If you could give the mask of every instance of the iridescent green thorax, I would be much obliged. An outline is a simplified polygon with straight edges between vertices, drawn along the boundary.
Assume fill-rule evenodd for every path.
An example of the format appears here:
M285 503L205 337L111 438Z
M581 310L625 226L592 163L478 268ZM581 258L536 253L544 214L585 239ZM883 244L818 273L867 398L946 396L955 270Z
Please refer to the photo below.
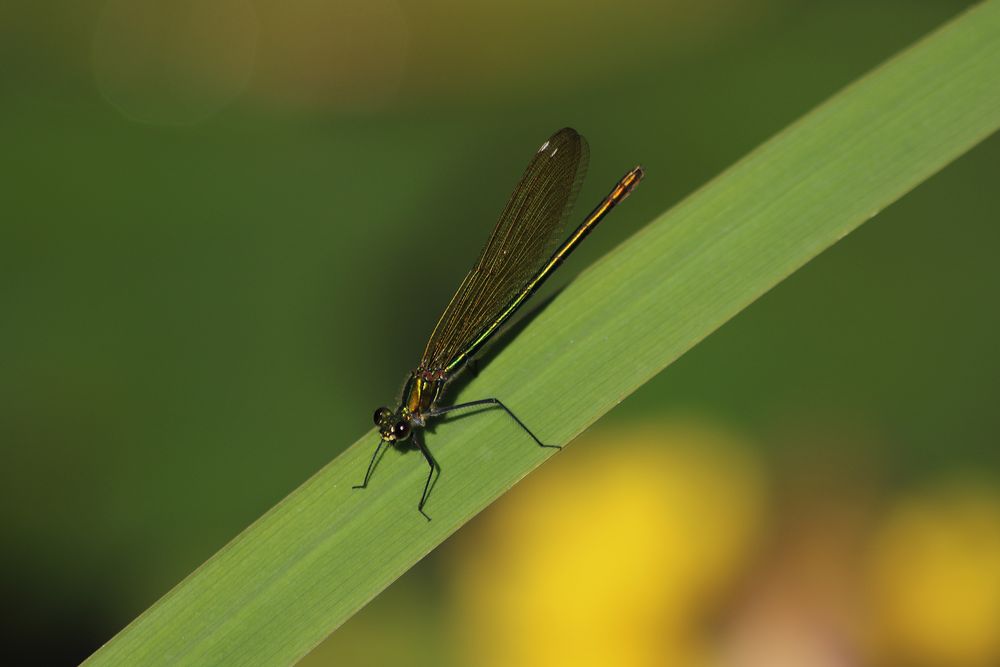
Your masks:
M383 441L395 444L408 440L414 429L426 426L426 417L439 397L449 377L443 370L432 370L417 369L410 374L403 391L401 402L395 411L383 406L374 412L374 422Z
M404 389L401 409L409 412L412 420L417 418L422 426L424 412L430 410L440 395L448 378L447 374L442 370L429 370L418 368L412 372Z

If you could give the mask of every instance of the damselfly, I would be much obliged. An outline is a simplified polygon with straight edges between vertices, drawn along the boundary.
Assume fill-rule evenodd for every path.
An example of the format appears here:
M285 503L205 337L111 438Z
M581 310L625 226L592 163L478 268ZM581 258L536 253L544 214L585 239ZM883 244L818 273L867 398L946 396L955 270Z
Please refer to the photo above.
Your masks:
M421 436L427 421L456 410L485 406L502 408L540 447L559 447L545 444L498 398L493 397L446 406L437 405L447 384L497 332L611 210L628 196L644 175L641 165L630 170L565 241L561 233L583 180L589 160L586 140L571 128L563 128L540 146L513 192L479 258L458 289L436 325L417 368L409 374L397 410L381 407L373 414L380 438L361 485L353 488L366 488L384 445L408 448L410 444L421 451L430 469L417 509L429 520L424 510L436 471L440 475L440 467Z

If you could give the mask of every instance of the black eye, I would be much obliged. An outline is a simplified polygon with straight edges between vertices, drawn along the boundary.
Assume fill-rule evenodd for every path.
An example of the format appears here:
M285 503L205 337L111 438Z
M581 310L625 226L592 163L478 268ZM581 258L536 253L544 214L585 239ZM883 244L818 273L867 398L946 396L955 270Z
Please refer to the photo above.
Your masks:
M398 439L404 439L409 436L410 430L410 425L405 421L398 421L394 426L394 431Z
M375 425L379 425L390 415L390 411L384 407L379 407L375 412L373 417Z

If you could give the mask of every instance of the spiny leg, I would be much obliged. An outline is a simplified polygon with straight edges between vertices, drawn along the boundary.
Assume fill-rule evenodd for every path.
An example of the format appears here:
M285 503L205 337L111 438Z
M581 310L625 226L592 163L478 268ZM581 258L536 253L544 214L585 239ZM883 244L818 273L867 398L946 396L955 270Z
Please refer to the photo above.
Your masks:
M418 511L429 521L432 519L424 512L423 508L428 500L431 489L435 471L440 475L440 467L427 447L420 432L415 430L413 437L420 450L424 456L430 468L421 499L418 505Z
M375 452L373 454L369 464L367 470L363 483L352 487L354 489L362 489L366 488L376 465L378 460L380 450L386 442L384 439L380 439L380 441L376 448Z
M445 407L434 408L426 413L426 417L436 417L452 411L486 405L500 406L540 447L561 449L560 445L549 445L542 443L524 423L508 408L498 398L487 398Z

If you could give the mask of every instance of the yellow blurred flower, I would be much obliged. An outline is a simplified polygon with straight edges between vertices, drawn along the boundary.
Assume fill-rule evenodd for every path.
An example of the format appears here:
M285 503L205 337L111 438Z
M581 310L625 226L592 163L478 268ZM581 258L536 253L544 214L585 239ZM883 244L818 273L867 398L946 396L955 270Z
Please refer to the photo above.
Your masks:
M938 665L950 667L983 667L1000 664L1000 493L970 485L951 485L900 503L891 513L876 537L872 553L873 637L878 654L886 659L883 664Z
M456 633L465 643L457 664L498 665L612 665L707 664L706 642L699 627L747 562L762 515L763 489L758 468L744 444L731 435L701 425L660 425L588 435L512 492L478 524L459 537L465 548L455 549Z

